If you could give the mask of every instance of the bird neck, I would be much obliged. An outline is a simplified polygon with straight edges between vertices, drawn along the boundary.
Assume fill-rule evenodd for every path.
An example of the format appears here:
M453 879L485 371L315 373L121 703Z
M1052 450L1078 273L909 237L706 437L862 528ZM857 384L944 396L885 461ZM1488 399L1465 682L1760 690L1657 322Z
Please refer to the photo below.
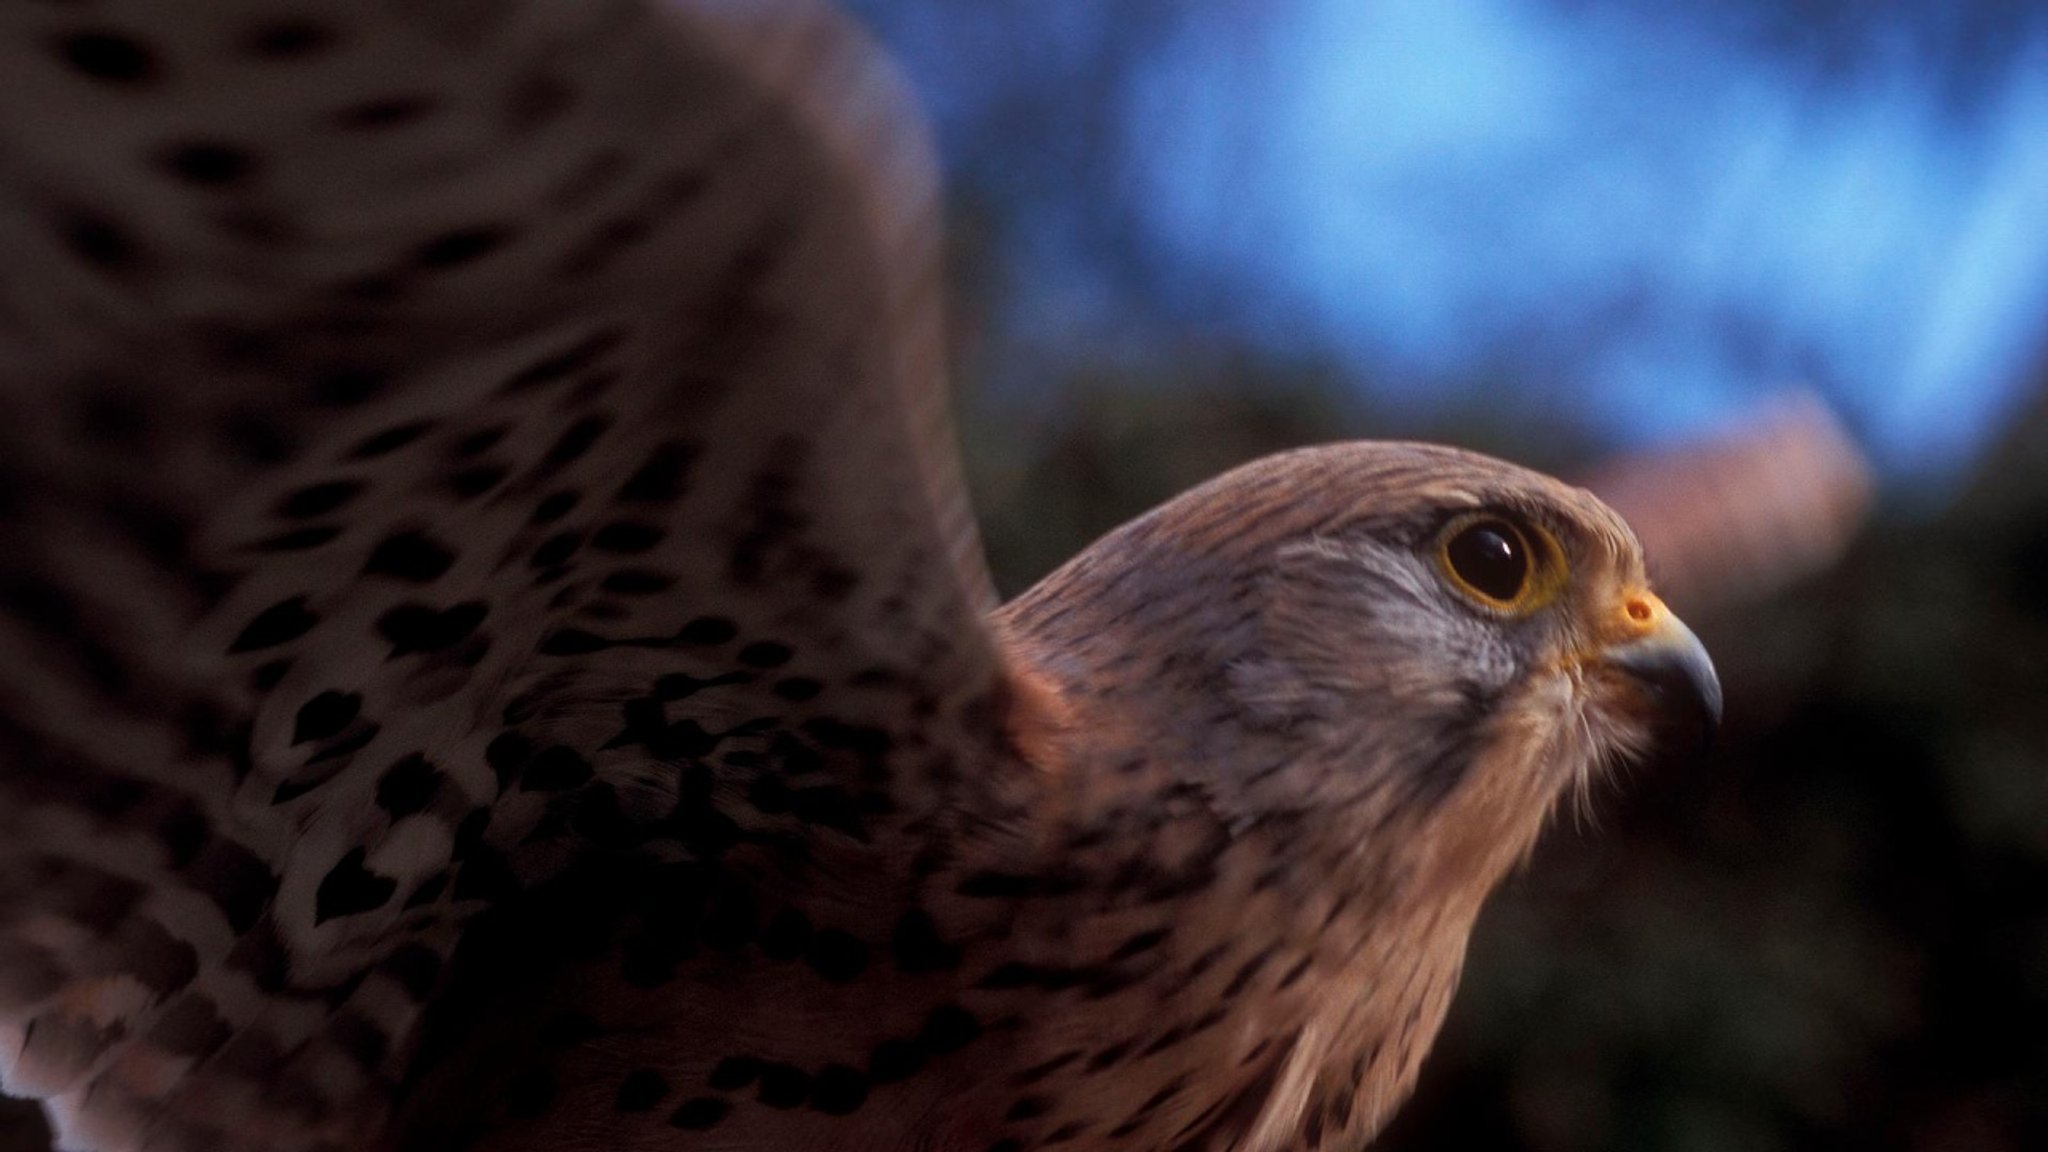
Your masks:
M1008 739L1045 789L1035 814L1034 860L1015 866L1049 895L1017 907L994 971L1081 999L1096 1034L1128 1038L1149 1057L1064 1087L1072 1093L1103 1093L1105 1109L1202 1085L1177 1097L1177 1106L1217 1147L1282 1148L1319 1108L1335 1134L1353 1142L1375 1131L1409 1090L1450 1000L1482 892L1442 885L1454 864L1413 828L1370 827L1341 813L1294 809L1242 813L1204 787L1187 758L1201 755L1255 766L1280 750L1255 732L1218 723L1199 696L1165 700L1105 683L1100 672L1036 647L1027 635L1004 631L1010 680ZM1018 1039L1031 1063L1057 1063L1073 1042L1066 1032L1027 1028ZM1170 1005L1212 1005L1177 1016ZM1202 704L1176 717L1166 709Z
M1035 840L1048 861L1074 860L1073 844L1132 857L1119 865L1134 874L1187 867L1159 856L1223 854L1240 842L1271 847L1267 881L1291 901L1289 930L1321 935L1347 930L1329 909L1339 904L1366 912L1347 929L1358 935L1395 924L1463 938L1486 895L1529 852L1563 785L1557 765L1568 762L1553 732L1495 732L1484 714L1448 733L1439 722L1416 726L1391 709L1377 710L1369 727L1263 716L1246 701L1281 694L1246 678L1287 674L1268 657L1256 567L1195 533L1166 530L1154 514L1112 533L996 613L992 621L1007 669L1009 742L1047 789ZM1519 709L1518 724L1565 710Z

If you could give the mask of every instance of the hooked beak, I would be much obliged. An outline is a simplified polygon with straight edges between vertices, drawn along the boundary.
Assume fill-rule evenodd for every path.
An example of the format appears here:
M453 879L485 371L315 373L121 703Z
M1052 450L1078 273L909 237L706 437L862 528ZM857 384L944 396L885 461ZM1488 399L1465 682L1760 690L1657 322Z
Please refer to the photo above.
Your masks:
M1694 632L1660 603L1645 594L1640 598L1653 608L1648 628L1636 637L1606 649L1605 661L1632 679L1642 690L1658 740L1689 751L1704 751L1711 746L1722 716L1722 691L1710 656Z

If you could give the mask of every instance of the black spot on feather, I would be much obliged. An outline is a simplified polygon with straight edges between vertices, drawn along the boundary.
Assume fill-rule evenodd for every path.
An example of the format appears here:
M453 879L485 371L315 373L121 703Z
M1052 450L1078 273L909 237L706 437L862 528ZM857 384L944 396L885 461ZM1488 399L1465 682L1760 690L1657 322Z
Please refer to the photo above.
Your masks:
M397 881L371 872L364 865L366 850L359 847L344 855L330 870L316 890L315 923L322 923L335 917L371 911L384 905L396 891Z

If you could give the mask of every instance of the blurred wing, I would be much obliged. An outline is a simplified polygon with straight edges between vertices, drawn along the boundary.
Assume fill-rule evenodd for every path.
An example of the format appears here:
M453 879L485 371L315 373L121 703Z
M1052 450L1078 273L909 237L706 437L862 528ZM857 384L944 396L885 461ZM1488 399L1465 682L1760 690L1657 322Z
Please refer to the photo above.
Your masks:
M1823 570L1840 558L1868 513L1873 483L1868 461L1833 416L1817 398L1801 394L1765 410L1755 421L1718 439L1687 448L1617 460L1585 480L1586 485L1623 515L1640 536L1651 573L1664 597L1682 611L1707 612L1764 598L1801 578Z
M361 1147L384 1121L420 1015L465 919L597 852L639 848L714 856L737 842L868 844L944 802L924 781L986 750L994 656L979 617L992 601L953 458L940 372L939 265L932 166L903 96L859 35L807 2L338 4L140 0L99 6L9 5L0 17L0 1069L7 1090L42 1098L73 1149Z

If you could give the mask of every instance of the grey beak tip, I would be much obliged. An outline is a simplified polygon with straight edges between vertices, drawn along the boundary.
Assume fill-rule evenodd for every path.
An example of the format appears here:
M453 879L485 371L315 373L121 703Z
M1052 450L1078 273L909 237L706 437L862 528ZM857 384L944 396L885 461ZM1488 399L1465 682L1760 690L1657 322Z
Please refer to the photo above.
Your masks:
M1692 737L1700 752L1712 749L1723 715L1723 693L1715 668L1704 646L1690 630L1674 619L1666 631L1625 646L1615 653L1615 662L1648 689L1662 722L1660 726Z

